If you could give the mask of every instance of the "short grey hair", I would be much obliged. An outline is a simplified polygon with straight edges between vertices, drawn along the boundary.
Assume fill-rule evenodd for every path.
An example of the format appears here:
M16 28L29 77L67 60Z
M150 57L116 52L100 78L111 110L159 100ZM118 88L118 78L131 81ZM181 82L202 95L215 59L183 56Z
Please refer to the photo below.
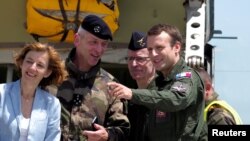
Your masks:
M79 37L84 37L84 35L87 31L80 26L78 29L77 33L81 36Z

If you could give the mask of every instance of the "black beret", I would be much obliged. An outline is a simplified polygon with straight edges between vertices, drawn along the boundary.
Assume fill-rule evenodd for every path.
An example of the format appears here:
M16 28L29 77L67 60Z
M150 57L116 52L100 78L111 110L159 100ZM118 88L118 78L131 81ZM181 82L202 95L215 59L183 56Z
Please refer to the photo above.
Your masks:
M145 34L144 34L140 32L133 32L131 38L128 48L128 49L136 51L136 50L140 50L141 49L146 48L146 43Z
M101 38L102 39L106 40L110 39L112 42L112 35L111 31L109 27L105 22L104 20L103 20L99 17L95 15L89 15L85 17L81 24L81 27L84 29L97 37Z

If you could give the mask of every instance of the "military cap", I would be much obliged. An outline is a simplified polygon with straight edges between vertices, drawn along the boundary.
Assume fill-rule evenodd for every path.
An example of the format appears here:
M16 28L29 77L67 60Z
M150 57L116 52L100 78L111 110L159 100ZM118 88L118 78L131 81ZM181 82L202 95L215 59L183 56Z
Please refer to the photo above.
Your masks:
M145 34L144 34L140 32L133 32L131 38L128 48L128 49L136 51L136 50L140 50L141 49L146 48L146 43Z
M81 24L81 27L84 29L97 37L102 38L100 39L108 40L108 39L112 40L112 35L111 31L109 27L105 22L104 20L99 17L95 15L89 15L85 17Z

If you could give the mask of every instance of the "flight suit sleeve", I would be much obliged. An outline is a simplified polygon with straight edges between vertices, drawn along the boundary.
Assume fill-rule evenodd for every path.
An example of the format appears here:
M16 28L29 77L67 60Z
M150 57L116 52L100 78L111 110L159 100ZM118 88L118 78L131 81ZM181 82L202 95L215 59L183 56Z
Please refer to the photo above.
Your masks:
M173 80L173 81L168 83L164 86L162 90L157 90L137 89L132 89L132 97L131 102L146 106L147 107L151 109L157 109L170 112L173 112L185 109L186 108L191 105L196 103L198 93L200 93L204 91L204 87L202 84L201 80L199 79L197 74L193 72L191 78L182 78L177 80Z

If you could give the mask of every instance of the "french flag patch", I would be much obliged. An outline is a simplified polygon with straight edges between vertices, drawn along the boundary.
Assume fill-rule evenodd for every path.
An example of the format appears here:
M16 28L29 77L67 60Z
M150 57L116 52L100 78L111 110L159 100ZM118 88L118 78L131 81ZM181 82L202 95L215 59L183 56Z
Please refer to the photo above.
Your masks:
M183 72L176 75L176 77L177 80L184 78L191 78L192 77L192 73L190 72Z

